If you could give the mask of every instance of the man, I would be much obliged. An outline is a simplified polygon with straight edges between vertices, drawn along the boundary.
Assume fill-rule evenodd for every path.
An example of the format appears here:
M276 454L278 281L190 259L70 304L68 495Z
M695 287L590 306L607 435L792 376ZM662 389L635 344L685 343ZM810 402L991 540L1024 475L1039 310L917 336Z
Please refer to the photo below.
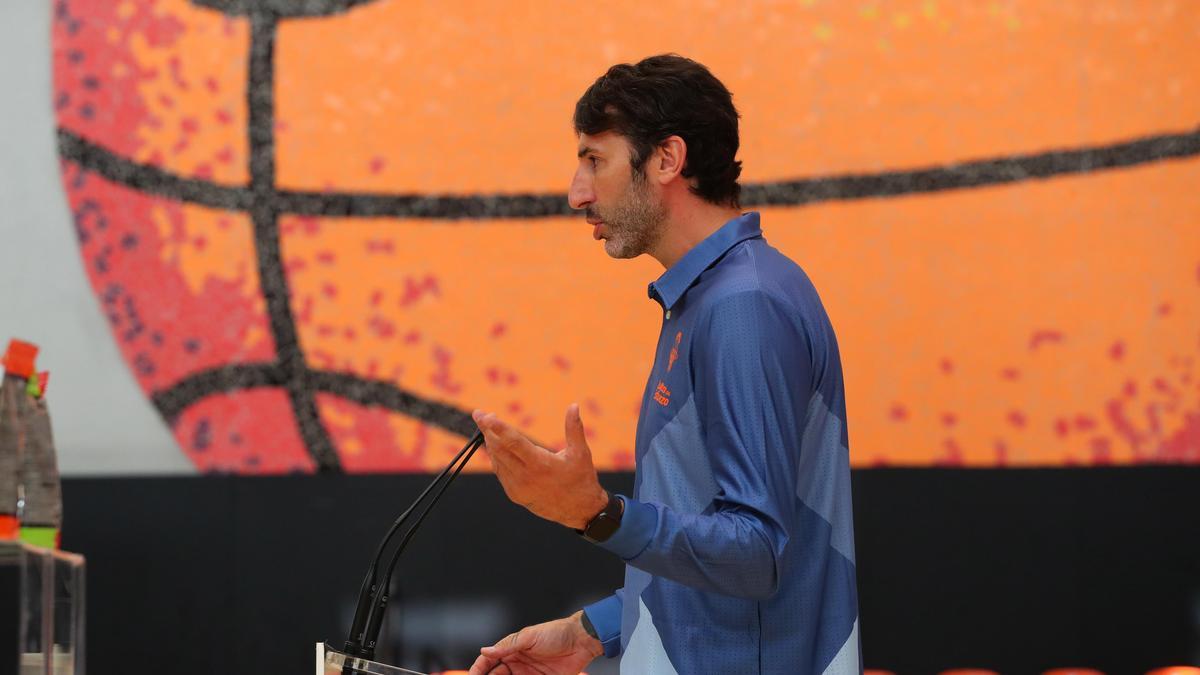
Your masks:
M621 656L622 672L642 675L713 673L856 673L861 672L845 408L840 360L834 333L815 290L801 269L763 240L757 213L739 213L738 116L727 89L702 65L672 54L610 68L579 100L574 114L579 163L568 193L572 208L585 210L594 235L614 259L653 255L667 270L648 289L662 310L663 325L637 428L634 495L610 495L599 485L576 404L566 412L566 448L557 452L538 447L494 414L474 411L496 473L510 499L542 517L577 530L627 563L624 589L570 617L526 628L482 650L470 674L576 674L598 655Z

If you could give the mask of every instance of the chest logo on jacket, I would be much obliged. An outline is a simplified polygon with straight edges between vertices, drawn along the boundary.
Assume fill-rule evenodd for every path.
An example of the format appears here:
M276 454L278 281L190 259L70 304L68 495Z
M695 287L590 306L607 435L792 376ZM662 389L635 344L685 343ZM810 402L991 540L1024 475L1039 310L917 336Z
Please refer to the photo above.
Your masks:
M670 351L667 372L670 372L679 355L679 348L682 338L682 331L678 331L675 337L674 343Z
M668 406L670 401L671 392L663 380L660 380L653 395L654 400L660 405L664 407ZM670 351L668 361L667 372L670 372L679 356L679 349L682 339L682 331L678 331L675 337L674 343Z

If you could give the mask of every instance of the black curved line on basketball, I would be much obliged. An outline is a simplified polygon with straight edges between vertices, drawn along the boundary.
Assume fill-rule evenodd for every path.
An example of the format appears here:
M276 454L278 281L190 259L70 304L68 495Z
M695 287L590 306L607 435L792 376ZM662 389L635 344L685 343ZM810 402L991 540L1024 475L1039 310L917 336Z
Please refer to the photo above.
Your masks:
M788 206L830 201L876 198L974 188L1128 167L1173 159L1183 159L1200 155L1200 128L1190 132L1154 135L1129 141L1088 148L1070 149L969 161L937 167L865 174L851 174L786 182L744 185L742 196L746 205L765 206Z
M181 177L150 165L138 163L93 143L70 131L61 128L56 132L60 157L75 162L82 168L95 173L110 181L149 194L168 197L184 202L226 210L247 211L251 204L251 193L246 187L221 185L205 180Z
M822 202L875 198L973 188L1125 167L1200 155L1200 130L1190 132L1155 135L1107 145L970 161L919 169L840 175L744 185L742 202L746 207L807 205ZM450 220L469 219L524 219L577 215L568 205L564 194L533 193L459 196L279 190L276 197L280 213L336 217L378 217ZM181 177L123 158L64 129L58 130L60 155L111 180L153 194L218 208L246 210L251 200L248 189Z
M281 208L289 214L331 217L380 217L449 220L482 219L527 219L578 215L569 206L565 194L529 193L457 196L335 192L327 193L290 191L282 190L279 195Z
M275 199L279 212L298 215L447 219L529 218L574 215L562 194L525 194L458 196L352 193L332 193L277 190ZM236 211L249 211L254 200L250 189L242 186L225 185L199 179L181 177L154 166L137 163L88 140L69 130L60 128L57 132L59 155L112 182L136 189L144 193L213 208Z
M343 13L356 6L370 3L375 0L192 0L193 4L215 10L231 16L268 15L277 18L326 16Z
M250 17L251 31L247 89L249 118L248 122L251 214L259 276L279 365L301 437L320 472L340 472L340 461L336 450L320 419L313 394L308 385L308 367L298 341L296 327L290 304L290 292L281 259L275 179L274 46L278 22L274 15L253 12Z
M185 410L199 400L211 395L264 387L285 387L288 375L277 362L233 364L194 372L166 389L155 392L151 397L151 401L160 414L170 425L174 425Z
M310 390L332 394L365 406L375 406L407 415L457 434L468 436L474 432L475 426L469 413L444 403L423 398L401 389L389 382L369 379L351 374L309 369L306 373L306 382ZM160 390L151 396L152 403L167 422L173 426L185 410L203 398L220 393L226 393L255 388L282 387L288 379L284 369L276 363L233 364L194 373L164 390Z
M347 373L311 370L309 374L310 381L316 390L331 393L366 406L380 406L386 409L405 414L468 438L475 433L477 428L469 412L444 403L420 397L403 390L388 382L368 379Z

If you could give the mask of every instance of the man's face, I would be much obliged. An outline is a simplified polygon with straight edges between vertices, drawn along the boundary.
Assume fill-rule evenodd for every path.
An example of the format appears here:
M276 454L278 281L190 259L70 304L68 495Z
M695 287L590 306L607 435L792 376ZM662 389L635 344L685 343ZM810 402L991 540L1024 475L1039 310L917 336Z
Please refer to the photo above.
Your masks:
M594 239L604 240L606 253L615 258L634 258L653 249L659 241L666 218L665 209L646 178L643 168L635 172L630 165L631 148L624 137L611 131L595 135L581 134L579 138L578 165L569 190L568 198L571 208L585 210L587 221L592 226Z

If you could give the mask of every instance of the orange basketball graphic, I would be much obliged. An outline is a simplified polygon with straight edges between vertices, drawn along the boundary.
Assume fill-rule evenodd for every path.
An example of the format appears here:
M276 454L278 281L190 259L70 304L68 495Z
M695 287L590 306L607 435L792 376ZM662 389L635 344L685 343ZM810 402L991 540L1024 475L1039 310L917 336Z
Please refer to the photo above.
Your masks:
M549 447L562 442L563 409L578 400L600 469L630 469L637 412L661 318L644 289L661 271L652 260L611 261L566 206L565 192L575 158L569 117L577 96L611 64L674 50L704 63L729 86L743 115L744 207L762 211L766 239L798 262L817 283L839 336L846 375L852 457L855 465L1034 465L1200 461L1200 49L1200 6L1174 3L1013 2L787 3L738 7L700 3L548 4L229 0L59 0L54 25L55 99L63 179L88 276L129 367L195 465L206 472L422 471L443 465L472 431L471 408L494 409ZM649 30L685 13L692 17L669 31ZM538 48L511 50L512 39L534 41Z

